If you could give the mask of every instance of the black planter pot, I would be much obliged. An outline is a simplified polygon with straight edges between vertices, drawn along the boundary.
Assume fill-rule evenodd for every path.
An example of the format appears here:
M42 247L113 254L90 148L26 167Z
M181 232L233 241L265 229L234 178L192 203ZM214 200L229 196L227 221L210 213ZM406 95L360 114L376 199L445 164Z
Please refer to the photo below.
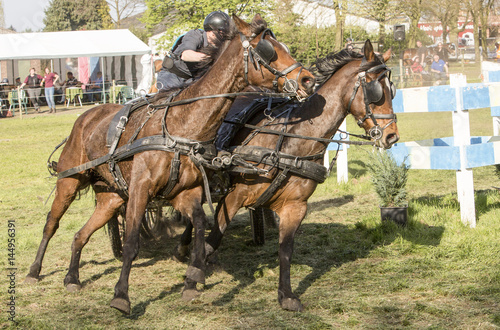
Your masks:
M382 220L385 221L389 220L395 222L396 224L404 226L407 222L408 214L407 209L409 208L406 206L404 207L380 207Z

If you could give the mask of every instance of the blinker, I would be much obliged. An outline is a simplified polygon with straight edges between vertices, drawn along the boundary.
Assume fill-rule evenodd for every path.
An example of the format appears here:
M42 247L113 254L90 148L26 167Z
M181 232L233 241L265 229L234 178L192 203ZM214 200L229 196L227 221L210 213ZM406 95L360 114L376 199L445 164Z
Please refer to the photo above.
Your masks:
M386 72L389 71L390 76L390 71L385 69L375 80L371 81L366 84L366 92L367 100L369 104L374 103L378 103L382 98L384 94L383 88L380 80L384 77ZM391 97L393 100L396 94L396 89L394 85L390 79L390 77L386 77L388 80L390 85L389 86L391 93Z
M268 64L275 59L276 55L275 49L270 41L265 39L266 34L268 34L273 37L274 37L274 35L271 30L268 29L264 31L264 32L261 39L255 48L255 52L260 56L264 63Z

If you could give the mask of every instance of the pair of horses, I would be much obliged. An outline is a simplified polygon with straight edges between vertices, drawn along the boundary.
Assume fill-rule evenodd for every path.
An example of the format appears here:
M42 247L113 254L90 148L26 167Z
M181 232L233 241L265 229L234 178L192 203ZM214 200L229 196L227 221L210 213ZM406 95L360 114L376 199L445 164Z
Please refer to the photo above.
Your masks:
M316 78L292 59L284 47L272 37L260 15L256 15L250 25L233 15L235 29L220 46L220 54L204 76L172 98L161 92L149 103L132 113L119 141L118 147L126 146L133 139L147 139L167 135L177 141L188 139L193 146L188 155L162 150L145 150L119 162L120 172L129 190L125 191L115 181L108 164L101 164L66 177L59 177L56 186L56 194L49 213L38 252L26 278L27 283L38 280L47 245L57 229L61 218L80 190L90 185L95 191L97 204L93 215L74 238L70 266L64 282L69 291L81 289L78 270L81 251L91 235L115 216L122 205L126 204L126 224L123 251L123 267L110 305L126 314L130 314L130 301L128 295L128 280L133 259L138 255L140 226L148 202L169 186L175 162L180 162L177 179L164 196L174 208L189 220L194 229L194 244L184 284L183 299L191 299L197 296L196 283L204 283L205 257L218 247L224 231L236 210L243 206L250 206L280 171L275 168L263 175L241 175L233 178L233 190L218 204L217 223L205 244L205 231L206 217L202 207L204 199L203 182L203 169L197 166L195 154L202 142L213 141L217 130L233 104L233 98L228 96L207 99L203 96L238 92L251 85L283 90L284 85L294 80L302 97L312 93ZM384 54L382 59L375 55L371 43L366 41L363 55L345 54L333 56L317 64L317 72L325 81L318 91L288 117L288 132L328 138L333 135L349 112L358 120L358 124L370 133L380 147L389 148L399 137L392 107L393 91L384 62L390 57L390 51ZM317 185L316 181L288 173L284 181L263 206L270 208L280 216L280 273L278 297L283 309L299 311L303 309L301 302L293 293L290 284L290 267L294 236L306 212L308 199ZM57 166L58 174L107 155L106 137L110 123L123 106L106 104L91 109L78 118L59 159ZM326 150L326 143L306 141L283 137L282 151L299 156L320 154ZM268 147L276 143L276 135L257 134L250 141L250 145ZM275 54L264 61L252 50L270 47ZM189 104L169 106L173 101L200 98ZM245 139L250 131L242 130L236 137L236 143ZM250 100L240 99L233 107L234 111ZM252 122L262 122L262 116L256 116ZM316 162L322 161L314 156Z
M417 54L418 49L416 48L405 49L401 54L400 57L403 61L403 64L408 66L412 65ZM437 44L436 46L426 46L427 49L425 57L425 62L430 65L433 60L433 55L437 53L438 49ZM454 44L450 43L445 43L447 44L443 44L443 48L449 55L454 56L456 53L456 48Z

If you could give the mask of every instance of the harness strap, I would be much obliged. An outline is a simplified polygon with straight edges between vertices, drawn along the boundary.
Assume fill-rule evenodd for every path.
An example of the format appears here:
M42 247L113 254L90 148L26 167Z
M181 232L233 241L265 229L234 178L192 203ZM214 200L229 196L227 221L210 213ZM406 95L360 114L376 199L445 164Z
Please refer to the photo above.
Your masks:
M132 156L137 153L155 150L171 152L175 152L178 150L183 154L187 154L193 149L205 159L210 160L216 157L217 153L212 141L200 142L180 137L171 138L158 135L140 138L131 144L124 145L116 149L114 155L108 154L73 168L63 171L58 174L58 178L64 178L106 163L112 160L116 162L120 161Z
M112 160L108 162L109 168L109 170L114 179L115 182L120 190L122 190L127 197L128 195L128 186L117 163L113 160Z
M321 164L314 162L316 160L323 159L324 153L302 157L281 153L282 152L276 153L274 150L257 146L237 146L230 149L234 156L232 157L234 165L241 166L243 161L267 165L283 169L288 168L293 173L302 177L308 178L320 183L325 182L327 175L327 169ZM234 167L230 168L230 171L237 172L243 172L255 174L266 174L268 171L262 169L248 163L246 163L245 168L251 168L253 171L242 171Z
M286 168L276 176L272 182L264 192L263 194L258 197L256 203L250 207L249 208L253 210L261 206L265 203L269 201L276 191L286 179L290 168Z
M166 186L163 190L161 194L165 196L166 196L173 190L174 186L178 183L179 179L180 159L180 152L176 151L171 161L170 173L168 181Z
M207 175L203 165L201 163L200 159L195 154L191 152L189 156L191 160L197 167L200 171L202 175L203 181L204 186L205 196L207 200L207 204L209 205L211 211L215 216L215 209L214 209L210 191L210 188Z

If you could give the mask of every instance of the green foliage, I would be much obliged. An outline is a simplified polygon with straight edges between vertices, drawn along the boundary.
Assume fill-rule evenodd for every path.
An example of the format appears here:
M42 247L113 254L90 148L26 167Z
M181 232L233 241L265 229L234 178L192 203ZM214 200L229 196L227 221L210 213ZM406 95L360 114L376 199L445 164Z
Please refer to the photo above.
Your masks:
M44 23L45 25L44 32L57 31L95 30L104 29L108 29L112 27L112 21L109 12L109 7L106 0L52 0L45 12Z
M196 28L202 28L203 21L207 15L213 11L220 10L227 12L229 15L236 14L244 18L252 17L259 12L265 17L273 5L273 1L269 1L249 0L243 3L235 0L221 0L217 1L205 0L174 0L170 1L158 0L145 0L147 8L141 20L146 26L149 31L166 19L166 29L165 33L157 42L159 49L165 50L170 48L180 34Z
M400 164L398 164L392 155L385 151L371 153L369 159L367 166L371 174L371 180L374 186L375 190L379 197L381 206L386 207L401 207L407 205L407 196L406 187L408 176L409 166L406 165L404 161Z

